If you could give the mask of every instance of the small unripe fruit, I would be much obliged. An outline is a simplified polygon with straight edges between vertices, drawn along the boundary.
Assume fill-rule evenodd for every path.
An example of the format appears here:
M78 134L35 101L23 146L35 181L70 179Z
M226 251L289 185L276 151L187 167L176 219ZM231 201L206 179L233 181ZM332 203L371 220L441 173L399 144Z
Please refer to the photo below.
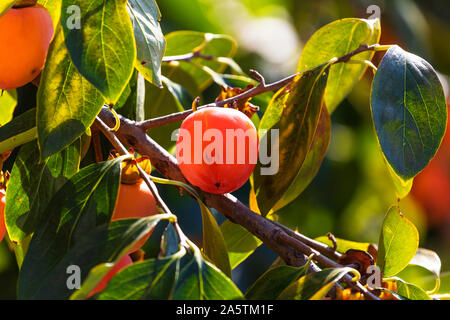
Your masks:
M7 90L23 86L37 77L43 68L47 54L48 49L54 32L53 25L50 15L44 7L39 5L22 8L10 8L0 19L0 89Z
M119 272L124 268L133 263L133 262L129 255L124 255L117 263L102 279L97 285L90 293L88 297L90 297L104 290L106 287L109 281Z
M5 218L4 214L5 204L5 190L1 189L0 190L0 242L2 241L5 235L6 231Z
M243 113L235 109L229 108L210 107L196 111L187 117L181 125L176 146L177 161L184 176L191 184L211 193L222 194L231 192L241 187L248 179L253 171L257 161L258 153L258 136L256 128L250 119Z
M123 219L142 218L157 214L159 213L154 197L147 185L142 179L136 183L130 184L121 183L119 189L118 198L111 220L113 221ZM130 252L130 253L139 249L149 238L152 232L152 230L136 244Z

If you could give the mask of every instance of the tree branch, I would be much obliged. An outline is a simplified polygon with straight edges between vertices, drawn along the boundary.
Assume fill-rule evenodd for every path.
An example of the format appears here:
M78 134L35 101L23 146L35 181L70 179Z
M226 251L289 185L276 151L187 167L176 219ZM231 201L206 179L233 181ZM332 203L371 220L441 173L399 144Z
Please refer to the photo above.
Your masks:
M266 245L281 257L288 265L297 266L301 266L305 264L309 255L313 253L317 256L314 259L326 267L335 267L340 265L321 254L318 250L312 249L298 238L286 233L286 227L282 227L256 213L251 210L232 195L228 194L220 195L207 193L195 187L192 187L196 189L202 200L208 206L214 208L226 216L229 220L242 226L258 238ZM120 127L116 134L121 141L127 144L139 153L148 156L151 160L152 164L161 174L169 179L178 181L189 184L184 177L179 168L175 158L148 136L144 130L136 125L136 123L119 115L120 123ZM369 299L379 299L360 284L351 281L351 277L348 274L344 279L348 284L358 289ZM114 116L106 109L102 109L98 117L109 126L113 126L115 122ZM309 270L313 272L321 270L312 262Z
M129 153L122 143L106 124L98 117L95 118L95 124L99 130L103 133L112 144L116 148L120 155L128 155ZM150 179L146 172L137 164L136 166L138 170L141 177L147 185L155 199L158 206L162 209L164 213L168 213L173 214L169 208L161 197L154 182ZM187 249L189 249L187 238L184 234L179 225L177 220L173 220L175 221L171 221L179 237L181 246ZM105 108L102 109L105 110Z
M275 91L280 89L289 83L302 73L310 71L308 70L296 73L285 78L270 84L266 84L263 77L259 73L254 70L250 70L250 75L260 82L258 85L238 95L221 101L210 103L196 108L199 109L210 107L222 107L228 104L242 100L246 100L255 96L262 94L266 92ZM184 120L188 116L194 111L191 109L185 111L143 121L136 124L137 127L144 131L148 131L149 129ZM373 51L378 49L387 47L376 44L373 45L362 45L355 50L339 58L335 58L330 60L332 64L349 62L350 58L360 53L367 51ZM184 59L188 58L193 59L192 54L188 54Z
M95 120L95 124L99 129L107 138L116 149L120 155L128 155L129 153L127 149L123 145L121 142L105 123L98 117ZM140 175L147 185L152 193L159 207L166 213L171 213L170 209L167 206L163 200L160 196L155 184L149 178L143 169L138 165L136 165Z
M301 266L306 263L307 257L293 249L280 244L273 240L273 235L281 229L273 225L269 220L264 218L251 210L230 194L223 195L219 195L207 193L195 187L193 187L200 196L202 201L208 206L217 209L231 221L241 225L264 242L270 248L280 256L287 264L295 266ZM169 179L179 181L190 185L181 172L177 164L176 159L154 141L143 131L137 127L135 122L125 118L119 115L121 123L120 128L116 133L120 140L127 144L140 154L148 156L151 160L152 165L164 176ZM113 126L115 121L114 117L107 109L103 109L98 116L109 126ZM317 265L311 264L312 271L318 271Z

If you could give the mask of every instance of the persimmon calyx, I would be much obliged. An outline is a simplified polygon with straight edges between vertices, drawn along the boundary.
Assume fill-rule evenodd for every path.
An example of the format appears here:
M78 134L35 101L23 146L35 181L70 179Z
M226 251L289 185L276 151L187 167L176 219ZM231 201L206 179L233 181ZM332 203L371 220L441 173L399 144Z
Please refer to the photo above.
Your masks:
M6 190L6 188L10 178L10 175L8 171L4 172L0 171L0 190Z
M121 183L126 184L136 184L142 181L142 178L137 167L138 164L147 174L151 174L151 163L149 158L145 156L142 156L138 158L125 159L122 163L122 168ZM120 156L119 154L114 151L112 151L107 160L111 160ZM129 152L131 154L135 153L130 148Z
M242 112L250 118L259 110L259 107L254 105L249 102L252 99L250 98L242 100L236 100L232 102L234 103L225 104L224 108L231 108L236 109ZM220 95L216 99L216 103L233 97L242 94L242 93L251 89L254 87L251 83L244 89L236 87L223 87Z

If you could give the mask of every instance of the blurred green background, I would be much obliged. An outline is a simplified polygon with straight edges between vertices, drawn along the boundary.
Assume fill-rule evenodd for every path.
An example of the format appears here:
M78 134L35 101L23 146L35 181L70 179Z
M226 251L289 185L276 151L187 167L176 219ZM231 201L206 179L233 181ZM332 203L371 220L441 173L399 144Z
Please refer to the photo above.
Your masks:
M158 0L163 18L161 24L165 34L177 30L192 30L230 35L236 39L239 49L235 59L244 71L255 69L261 72L268 81L277 80L295 72L302 48L312 33L327 23L346 17L368 18L379 10L382 28L381 44L399 44L405 49L428 60L440 74L448 97L447 77L450 73L450 1L434 0L397 0L391 1L355 0ZM331 232L337 237L356 241L377 243L382 220L389 207L397 201L392 182L383 162L371 121L369 99L372 74L369 70L347 99L332 113L332 139L328 153L316 178L300 197L279 212L279 218L282 223L311 237L316 237ZM411 194L399 203L404 214L415 223L420 233L420 246L436 251L442 260L443 272L450 270L450 139L447 135L434 161L416 179ZM174 212L179 216L181 225L188 235L198 243L201 239L201 216L196 202L187 196L181 197L176 189L162 186L161 192ZM243 263L233 271L233 279L243 291L270 266L276 257L274 253L262 245ZM18 271L13 257L4 240L0 245L0 298L14 299ZM220 91L217 85L212 85L204 94L205 101L212 101ZM233 193L244 203L248 203L249 185ZM158 232L155 232L149 244L151 250L157 252ZM220 213L214 212L220 223L224 219ZM377 65L382 55L377 54L374 60Z

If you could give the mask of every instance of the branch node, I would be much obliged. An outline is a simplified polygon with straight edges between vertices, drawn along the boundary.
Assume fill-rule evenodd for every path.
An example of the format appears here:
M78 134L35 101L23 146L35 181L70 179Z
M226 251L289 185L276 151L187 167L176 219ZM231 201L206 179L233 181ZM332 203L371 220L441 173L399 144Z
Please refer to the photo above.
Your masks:
M253 69L250 69L249 72L250 76L251 76L259 82L259 86L266 87L266 85L265 78L257 71Z
M332 247L334 251L337 251L337 242L335 237L330 231L327 235L328 239L332 242L333 246L334 247Z
M194 112L198 109L200 98L201 97L197 96L192 103L192 109Z

